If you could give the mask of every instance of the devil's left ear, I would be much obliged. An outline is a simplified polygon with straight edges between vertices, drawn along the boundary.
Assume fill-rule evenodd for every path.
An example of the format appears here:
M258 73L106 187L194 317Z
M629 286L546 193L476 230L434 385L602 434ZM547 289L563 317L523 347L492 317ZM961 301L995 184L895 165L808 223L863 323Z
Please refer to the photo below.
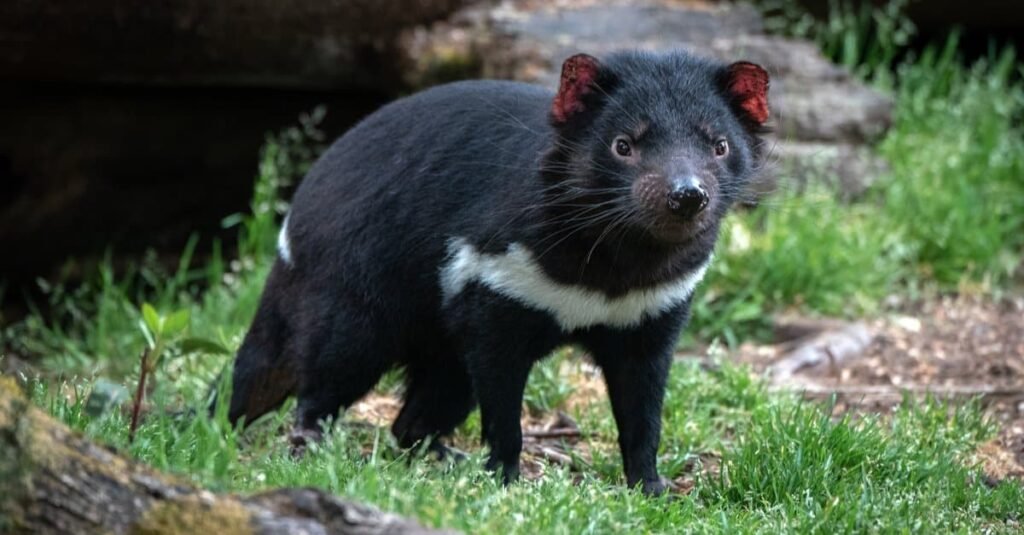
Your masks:
M601 67L599 62L595 57L585 54L577 54L565 60L562 67L559 88L551 107L551 119L554 124L559 125L566 123L573 117L586 109L584 97L596 88L596 81Z
M769 87L769 74L760 66L749 62L741 61L728 65L725 83L725 89L732 98L735 104L747 119L758 125L763 125L769 117L769 111L767 94Z

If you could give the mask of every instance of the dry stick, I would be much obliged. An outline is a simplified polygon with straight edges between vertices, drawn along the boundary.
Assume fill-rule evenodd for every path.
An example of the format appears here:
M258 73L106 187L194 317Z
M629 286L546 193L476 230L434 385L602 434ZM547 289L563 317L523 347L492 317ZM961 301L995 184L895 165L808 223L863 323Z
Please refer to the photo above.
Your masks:
M578 438L583 436L579 429L565 428L560 429L542 430L528 430L523 433L523 437L541 438Z
M574 464L571 456L565 453L561 452L549 447L534 443L535 444L525 444L524 449L527 453L531 454L553 463L563 465L572 468Z
M140 373L137 388L133 402L132 415L129 432L129 443L133 443L138 424L141 406L143 399L148 368L148 357L149 353L148 349L144 349L141 356Z

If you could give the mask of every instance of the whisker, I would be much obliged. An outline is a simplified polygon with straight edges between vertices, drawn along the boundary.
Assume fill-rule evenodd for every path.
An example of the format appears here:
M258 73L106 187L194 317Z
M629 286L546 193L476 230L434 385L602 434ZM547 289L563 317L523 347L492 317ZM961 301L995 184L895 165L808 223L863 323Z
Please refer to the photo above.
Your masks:
M618 211L613 210L608 212L601 214L603 216L593 221L585 222L554 233L546 237L539 243L541 244L554 237L564 233L565 235L556 241L548 247L537 256L538 259L542 257L569 238L586 229L591 228L605 219L610 219L620 214Z

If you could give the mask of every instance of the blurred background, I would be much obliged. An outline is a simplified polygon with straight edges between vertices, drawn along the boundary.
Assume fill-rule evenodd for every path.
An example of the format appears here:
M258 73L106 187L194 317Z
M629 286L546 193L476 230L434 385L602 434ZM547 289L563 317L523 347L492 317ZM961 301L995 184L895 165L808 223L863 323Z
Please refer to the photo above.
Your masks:
M729 219L713 273L695 303L694 323L680 349L700 352L711 343L728 347L733 358L788 379L796 369L815 369L833 382L890 387L948 382L968 391L1024 387L1020 249L1024 241L1024 144L1020 138L1024 92L1017 49L1024 34L1024 4L992 0L867 1L761 0L750 3L703 0L350 0L98 1L8 0L0 5L0 331L5 361L49 371L122 374L131 369L143 334L136 325L141 303L192 310L198 332L232 347L246 327L273 251L275 231L294 187L321 149L353 123L391 99L434 84L464 78L507 78L554 86L561 59L580 50L597 55L621 48L668 49L678 47L725 60L748 58L771 72L772 150L758 185L760 202ZM792 360L795 340L818 340L823 333L839 333L824 372L822 350ZM1002 402L1015 419L1024 408L1018 392ZM835 352L858 356L840 367Z
M319 127L330 140L367 113L394 97L446 79L488 76L548 83L562 56L577 50L599 52L622 47L666 48L680 45L725 58L747 55L774 70L781 153L805 155L827 152L845 160L837 169L856 195L876 167L853 153L882 138L892 119L892 98L867 88L862 81L880 66L888 68L959 31L958 58L967 63L1020 40L1024 32L1024 9L1020 2L939 0L886 3L797 0L765 0L752 6L701 0L610 2L580 0L485 2L462 0L302 0L286 3L258 0L143 2L116 0L76 3L57 0L6 0L0 8L0 234L7 319L18 312L12 303L38 277L82 276L79 266L67 264L110 252L118 259L152 249L174 257L194 232L206 240L234 235L221 230L223 216L243 210L251 196L257 154L268 132L278 132L321 104L327 110ZM848 66L847 72L831 66L829 61Z

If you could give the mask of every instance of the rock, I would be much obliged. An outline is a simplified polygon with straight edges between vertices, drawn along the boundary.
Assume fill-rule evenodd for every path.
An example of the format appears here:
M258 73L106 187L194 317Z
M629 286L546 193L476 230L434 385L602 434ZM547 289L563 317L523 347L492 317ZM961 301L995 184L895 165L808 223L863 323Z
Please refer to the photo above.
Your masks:
M812 43L763 34L762 24L757 11L748 6L695 1L659 0L594 2L590 0L562 0L551 3L527 0L506 0L499 3L480 3L459 11L447 21L413 31L406 37L405 45L416 66L405 74L410 85L421 86L457 78L487 77L520 80L555 87L562 59L581 50L596 55L622 49L666 50L683 47L695 53L730 61L742 58L764 65L773 76L771 93L775 152L782 165L773 167L795 171L797 189L823 176L846 199L857 198L886 166L868 150L868 145L882 136L891 124L893 99L853 79L848 72L826 60ZM754 189L763 191L776 189L770 176Z
M889 170L885 161L875 156L869 146L841 142L837 143L790 141L775 141L772 147L772 154L769 165L773 175L785 177L783 186L775 182L763 181L776 189L784 188L801 193L812 183L823 184L843 200L854 200L861 197L877 178ZM775 190L766 189L762 193L770 193Z
M774 101L778 131L783 137L804 141L841 142L862 144L869 143L881 137L889 127L891 122L892 100L884 95L850 80L837 81L814 79L797 79L782 77L771 88L776 91Z

